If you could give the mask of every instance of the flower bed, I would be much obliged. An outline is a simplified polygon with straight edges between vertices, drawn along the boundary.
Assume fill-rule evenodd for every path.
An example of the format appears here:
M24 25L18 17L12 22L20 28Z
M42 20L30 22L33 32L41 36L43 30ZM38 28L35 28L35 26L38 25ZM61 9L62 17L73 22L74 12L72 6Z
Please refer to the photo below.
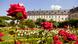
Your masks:
M4 33L4 36L2 38L3 41L0 41L1 44L7 44L5 43L10 44L14 44L17 42L15 41L19 41L16 43L27 44L53 44L57 43L64 44L75 44L78 40L77 41L78 37L77 39L78 35L77 36L78 33L77 32L78 30L73 29L69 30L55 29L49 31L47 30L41 29L37 29L37 28L34 30L31 29L31 28L28 30L16 30L16 28L10 27L12 28L7 27L5 28L0 28L1 30L0 31ZM7 35L8 35L8 36L7 37ZM64 37L64 38L63 39L63 37ZM55 42L56 41L58 42Z

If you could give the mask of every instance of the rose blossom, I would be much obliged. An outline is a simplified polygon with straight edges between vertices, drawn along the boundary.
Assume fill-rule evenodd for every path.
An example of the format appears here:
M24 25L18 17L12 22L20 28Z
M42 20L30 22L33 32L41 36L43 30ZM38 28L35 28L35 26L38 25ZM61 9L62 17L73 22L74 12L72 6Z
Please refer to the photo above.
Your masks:
M25 10L25 7L22 5L18 3L19 4L11 4L9 10L7 12L9 13L6 15L11 16L18 17L18 16L23 19L27 18L27 14ZM18 15L17 13L21 13L23 15Z
M60 30L59 33L59 35L61 35L65 41L72 41L77 40L77 36L74 34L69 33L63 30Z
M69 34L67 37L68 40L71 41L77 40L77 36L74 34Z
M52 43L57 44L64 44L59 40L59 36L57 35L56 34L53 38L54 42Z
M78 44L78 39L77 41L73 44Z
M54 44L63 44L60 40L56 40L55 42L54 40Z
M42 22L41 25L44 29L46 29L50 31L53 27L53 24L49 22Z
M20 41L16 41L16 43L14 44L21 44Z
M60 30L58 34L62 36L67 36L69 33L64 30Z
M53 40L59 40L59 36L57 35L56 34L53 38Z
M4 35L1 31L0 33L0 37L4 36Z

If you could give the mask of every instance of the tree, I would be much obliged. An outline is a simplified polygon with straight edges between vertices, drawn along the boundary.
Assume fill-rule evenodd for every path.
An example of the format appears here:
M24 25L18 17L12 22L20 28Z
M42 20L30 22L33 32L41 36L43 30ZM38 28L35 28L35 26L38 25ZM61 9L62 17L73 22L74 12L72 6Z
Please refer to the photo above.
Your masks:
M70 26L74 27L72 26L77 27L78 27L78 19L70 19L69 22Z
M78 7L77 7L70 9L70 11L68 12L73 13L78 12Z

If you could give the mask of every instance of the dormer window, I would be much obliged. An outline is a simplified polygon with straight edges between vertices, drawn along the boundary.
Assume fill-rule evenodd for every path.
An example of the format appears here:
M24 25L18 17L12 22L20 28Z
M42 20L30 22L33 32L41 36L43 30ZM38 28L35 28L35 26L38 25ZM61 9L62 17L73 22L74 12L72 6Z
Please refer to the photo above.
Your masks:
M64 12L66 12L65 10Z

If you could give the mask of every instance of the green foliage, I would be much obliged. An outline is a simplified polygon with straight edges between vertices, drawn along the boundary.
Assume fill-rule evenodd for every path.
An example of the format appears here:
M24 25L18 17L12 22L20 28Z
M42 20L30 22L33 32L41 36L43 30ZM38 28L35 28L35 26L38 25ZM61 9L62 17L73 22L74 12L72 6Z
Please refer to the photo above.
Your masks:
M12 20L12 18L7 16L0 16L0 20Z
M15 32L13 31L9 31L10 36L11 35L15 34Z
M59 26L59 22L54 22L54 26L58 27Z
M78 19L70 19L68 22L71 27L73 27L73 26L77 28L78 26Z
M23 14L19 12L18 14L17 12L17 17L21 17L22 15Z
M0 20L0 27L4 27L8 25L8 23L4 20Z
M68 12L73 13L78 12L78 7L77 7L70 9L70 11Z
M15 26L15 23L13 19L9 24L9 26Z
M57 21L53 21L53 19L51 19L48 21L53 23Z
M25 21L25 25L30 28L34 28L35 26L35 24L33 20L28 19Z
M44 22L48 20L44 19L38 18L35 23L36 23L36 25L40 26L41 22Z

